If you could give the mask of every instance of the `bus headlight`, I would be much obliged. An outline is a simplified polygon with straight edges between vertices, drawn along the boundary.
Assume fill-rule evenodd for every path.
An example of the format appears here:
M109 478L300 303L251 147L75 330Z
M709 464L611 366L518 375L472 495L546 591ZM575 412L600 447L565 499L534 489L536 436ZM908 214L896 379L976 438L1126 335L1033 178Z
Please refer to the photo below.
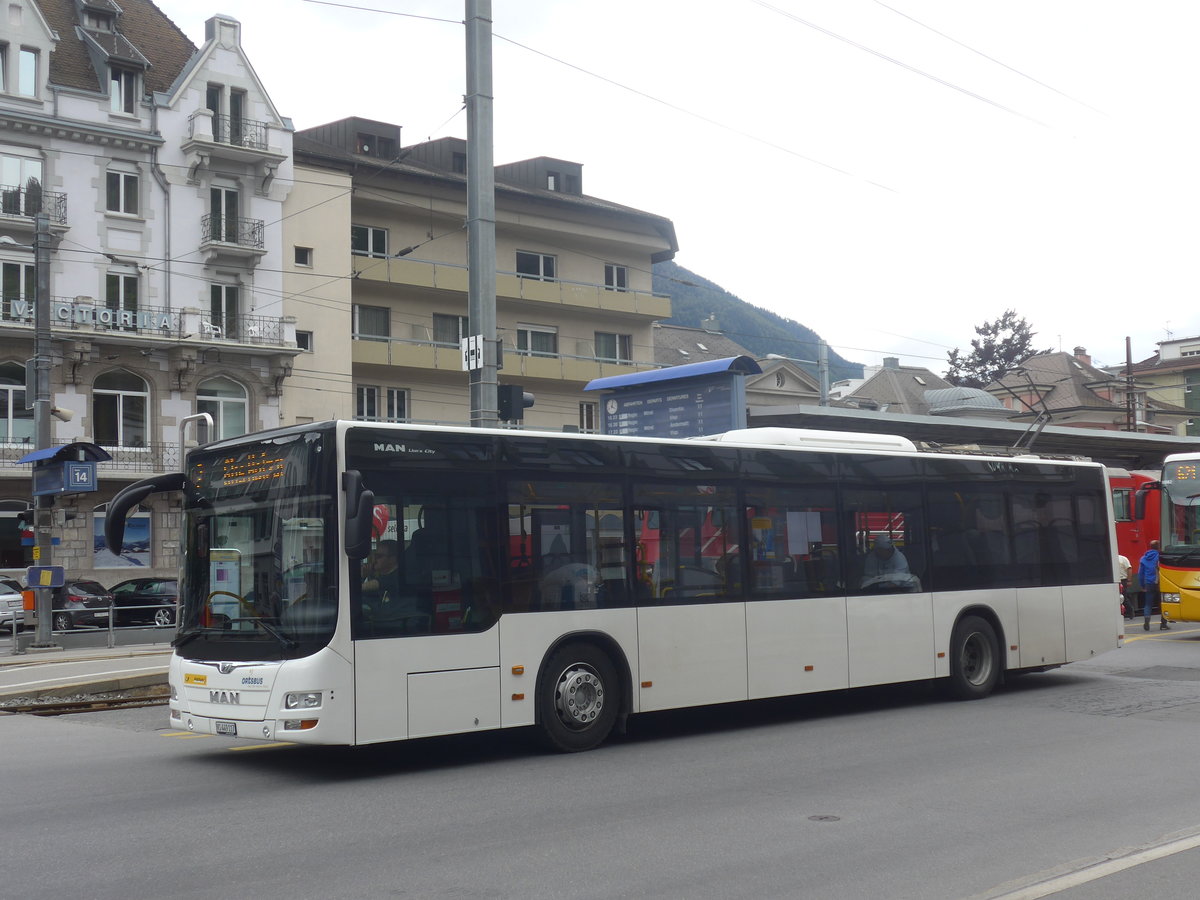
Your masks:
M1160 595L1161 602L1168 603L1174 603L1176 604L1180 603L1180 594L1173 592L1165 592Z
M285 694L284 705L286 709L313 709L321 707L322 703L322 692L294 692Z

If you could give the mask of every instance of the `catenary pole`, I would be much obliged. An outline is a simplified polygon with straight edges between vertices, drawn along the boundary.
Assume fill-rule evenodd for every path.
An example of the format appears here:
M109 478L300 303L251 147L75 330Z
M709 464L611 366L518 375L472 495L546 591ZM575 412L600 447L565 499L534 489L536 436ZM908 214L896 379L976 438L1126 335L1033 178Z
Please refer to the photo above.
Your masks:
M499 363L499 346L497 341L495 284L496 278L495 201L493 155L492 32L491 0L466 0L467 137L468 245L468 334L482 338L482 365L469 371L470 397L470 424L476 428L497 425L497 378Z

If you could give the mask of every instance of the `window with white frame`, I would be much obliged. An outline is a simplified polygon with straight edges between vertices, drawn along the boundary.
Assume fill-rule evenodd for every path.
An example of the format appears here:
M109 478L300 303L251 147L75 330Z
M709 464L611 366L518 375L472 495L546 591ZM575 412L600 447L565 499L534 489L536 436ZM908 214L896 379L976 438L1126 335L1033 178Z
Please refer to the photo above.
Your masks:
M296 330L296 341L298 349L308 352L313 352L314 348L314 333L310 331Z
M627 334L595 332L595 355L598 360L622 362L632 362L632 334Z
M388 229L369 226L352 224L351 231L351 251L353 255L385 258L388 254Z
M105 303L107 309L112 310L114 314L111 318L111 327L120 330L135 330L139 298L139 280L136 273L110 272L106 274Z
M8 58L8 45L0 41L0 92L8 92L7 64Z
M556 256L526 251L516 251L516 271L519 276L551 281L556 279Z
M579 405L579 430L583 433L599 433L598 402L581 402Z
M387 341L390 337L390 309L383 307L370 306L359 304L353 304L353 338L364 340L380 340Z
M38 92L39 64L39 53L36 49L28 48L21 48L19 55L17 79L17 92L20 96L29 97L36 97Z
M468 336L468 317L464 316L434 313L433 318L433 339L435 343L458 346L462 338Z
M138 75L136 71L116 66L110 66L110 111L120 113L133 114L136 110Z
M0 318L7 321L32 321L34 300L36 296L36 269L34 265L16 262L2 262L0 266L2 277L0 292Z
M517 352L528 355L541 356L554 356L558 355L557 328L550 326L527 324L517 324Z
M409 391L406 389L365 385L357 385L356 393L355 419L365 421L406 422L409 418Z
M23 444L32 442L34 435L33 411L26 409L25 369L22 364L15 362L0 363L0 443L19 443Z
M135 215L139 213L139 176L134 173L110 170L106 174L106 211Z
M302 267L313 267L313 248L298 246L294 246L294 265Z
M197 387L197 413L208 413L213 418L213 430L209 440L217 440L235 437L248 433L247 396L245 388L231 379L224 376L219 376L200 383Z
M97 377L93 384L92 399L92 423L95 440L99 445L129 448L142 448L146 446L147 432L147 414L149 395L148 385L142 378L128 371L113 371Z
M205 326L210 336L236 340L239 334L240 314L240 289L238 285L222 284L210 284L210 317Z
M608 263L604 265L605 285L606 289L621 291L628 291L628 270L626 266Z
M240 212L239 191L233 188L214 187L210 189L210 240L237 244L239 236Z
M0 211L7 215L33 216L42 211L40 190L34 190L43 183L43 171L42 162L39 157L27 156L18 152L0 151Z

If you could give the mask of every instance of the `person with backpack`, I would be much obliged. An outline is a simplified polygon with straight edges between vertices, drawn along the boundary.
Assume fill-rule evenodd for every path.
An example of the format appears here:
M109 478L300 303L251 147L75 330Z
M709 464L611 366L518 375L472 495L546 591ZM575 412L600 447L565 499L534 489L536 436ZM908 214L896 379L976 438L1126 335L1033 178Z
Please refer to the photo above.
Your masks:
M1150 620L1154 604L1159 601L1160 596L1158 571L1159 559L1159 541L1151 540L1149 548L1139 562L1138 576L1139 584L1144 594L1144 630L1150 631ZM1160 618L1160 630L1170 630L1164 610Z

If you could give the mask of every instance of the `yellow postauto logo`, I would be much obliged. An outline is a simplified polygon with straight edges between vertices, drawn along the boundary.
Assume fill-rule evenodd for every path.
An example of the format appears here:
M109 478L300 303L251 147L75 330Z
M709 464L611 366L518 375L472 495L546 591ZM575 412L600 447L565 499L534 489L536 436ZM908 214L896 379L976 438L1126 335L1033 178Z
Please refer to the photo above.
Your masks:
M203 674L194 674L188 673L184 675L184 684L191 685L205 686L207 683L207 675Z

